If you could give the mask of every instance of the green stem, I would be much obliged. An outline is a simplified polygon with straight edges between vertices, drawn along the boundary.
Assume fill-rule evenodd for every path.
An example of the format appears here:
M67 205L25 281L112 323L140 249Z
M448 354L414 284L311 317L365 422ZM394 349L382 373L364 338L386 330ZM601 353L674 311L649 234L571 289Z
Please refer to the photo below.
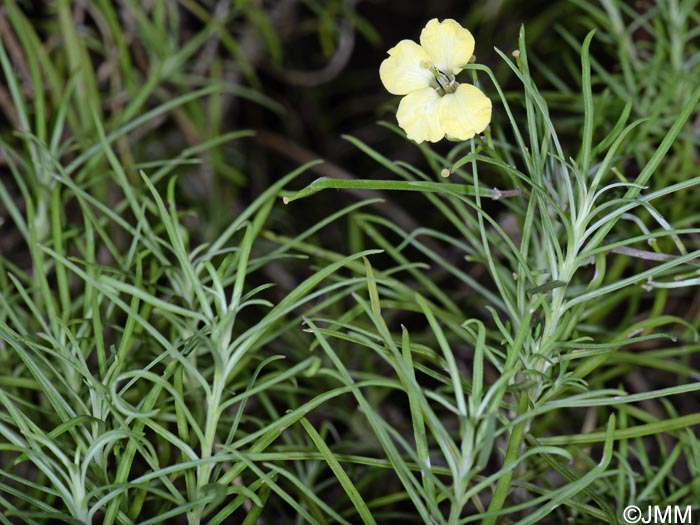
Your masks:
M503 468L507 468L513 464L518 458L524 435L527 422L525 420L515 425L510 436L505 456ZM504 474L499 480L488 508L487 513L495 513L501 510L504 504L509 491L513 475L513 470L511 469ZM528 409L529 401L529 397L526 392L523 392L519 400L516 418L524 415ZM483 520L482 525L495 525L498 516L493 515Z

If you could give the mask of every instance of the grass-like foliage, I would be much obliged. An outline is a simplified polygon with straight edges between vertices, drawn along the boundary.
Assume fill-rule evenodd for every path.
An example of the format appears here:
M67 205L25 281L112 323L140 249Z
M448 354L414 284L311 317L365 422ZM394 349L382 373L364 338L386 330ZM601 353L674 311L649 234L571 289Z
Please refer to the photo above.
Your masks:
M539 62L522 29L514 53L495 52L510 76L501 80L485 65L469 65L465 74L493 99L495 119L483 137L449 147L415 146L414 163L397 159L353 135L344 137L368 168L365 178L321 178L303 185L318 162L304 164L279 177L234 210L223 208L220 198L247 181L237 162L252 131L225 127L220 95L280 114L281 106L267 96L243 46L251 33L233 34L228 27L252 28L275 63L282 63L283 46L264 7L241 1L214 16L196 2L182 2L200 23L181 39L177 9L162 1L150 10L127 0L119 13L109 2L94 2L88 10L103 40L87 38L72 24L71 2L56 2L54 23L65 48L51 50L14 0L7 0L0 60L14 134L4 134L0 146L8 176L0 179L2 217L18 239L12 254L0 254L0 524L373 524L622 523L626 505L696 505L700 498L698 290L700 283L698 188L699 17L697 0L663 0L641 12L617 1L575 2L590 32L580 39L573 28L559 27L563 52L557 67ZM294 210L344 190L383 192L384 204L374 197L346 204L309 225L296 227ZM206 165L214 209L200 211L207 223L195 233L182 173ZM372 36L371 26L341 2L308 3L310 18L323 27L333 15ZM168 121L188 137L189 148L171 147L159 126ZM110 87L90 64L98 55L110 69ZM384 122L380 130L403 144L402 130ZM210 51L215 39L232 58L230 63ZM328 231L344 233L341 242L329 241ZM235 82L222 71L235 63ZM321 41L333 48L333 38L321 31ZM406 215L404 201L418 211Z

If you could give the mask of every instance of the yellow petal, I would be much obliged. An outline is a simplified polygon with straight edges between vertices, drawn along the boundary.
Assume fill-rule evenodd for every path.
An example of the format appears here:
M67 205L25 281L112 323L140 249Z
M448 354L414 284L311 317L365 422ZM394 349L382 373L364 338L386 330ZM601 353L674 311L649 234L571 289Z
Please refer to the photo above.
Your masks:
M492 111L492 105L491 100L473 85L465 84L460 84L454 94L447 94L440 99L439 117L441 126L448 137L460 140L467 140L482 132L490 123Z
M435 82L434 76L427 67L430 60L428 55L417 43L410 40L403 40L388 51L390 56L381 63L380 70L380 78L386 89L391 93L397 95L404 95L416 90L430 86Z
M408 138L420 143L426 140L430 142L437 142L443 138L445 134L440 124L439 113L441 99L436 90L432 88L425 88L412 92L402 98L397 111L397 118L399 125L406 133Z
M468 62L474 52L474 38L470 32L453 19L447 19L440 23L437 19L431 19L420 34L420 44L430 57L431 63L444 73L451 74L458 74Z

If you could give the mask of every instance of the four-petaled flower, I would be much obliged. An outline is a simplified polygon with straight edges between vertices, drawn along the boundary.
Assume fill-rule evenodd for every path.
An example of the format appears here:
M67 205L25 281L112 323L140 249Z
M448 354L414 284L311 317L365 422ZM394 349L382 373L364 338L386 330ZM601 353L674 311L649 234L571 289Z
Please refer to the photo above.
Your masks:
M454 20L448 18L442 22L432 18L420 34L420 45L410 40L403 40L388 51L389 57L383 61L380 67L380 77L388 92L397 95L405 95L399 103L397 117L399 125L406 132L407 137L418 143L425 141L436 142L445 137L455 140L467 140L482 132L490 123L492 106L490 99L473 85L457 83L455 77L469 61L474 49L474 39L471 33Z

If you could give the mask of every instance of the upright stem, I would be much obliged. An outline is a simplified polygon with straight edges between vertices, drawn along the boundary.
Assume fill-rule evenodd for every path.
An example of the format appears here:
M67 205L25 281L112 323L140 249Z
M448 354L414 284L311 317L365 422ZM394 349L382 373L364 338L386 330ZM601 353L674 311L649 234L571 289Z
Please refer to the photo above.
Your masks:
M510 436L505 456L503 468L508 468L517 460L520 451L527 422L524 420L514 426ZM511 469L504 474L498 481L493 497L488 508L487 513L494 513L501 510L508 494L513 476L513 470ZM516 418L525 414L528 409L529 403L529 396L525 391L521 393L518 405ZM493 515L483 520L482 525L494 525L497 519L497 515Z
M204 440L201 444L200 458L207 460L213 455L216 441L216 434L218 427L220 417L219 408L223 396L223 392L225 385L225 379L221 373L220 368L215 371L212 387L211 395L207 401L207 414L206 418ZM211 475L215 465L211 462L207 462L197 467L196 486L196 491L193 496L197 498L201 497L202 490L211 480ZM199 505L192 510L188 515L188 523L191 525L200 525L205 505Z

